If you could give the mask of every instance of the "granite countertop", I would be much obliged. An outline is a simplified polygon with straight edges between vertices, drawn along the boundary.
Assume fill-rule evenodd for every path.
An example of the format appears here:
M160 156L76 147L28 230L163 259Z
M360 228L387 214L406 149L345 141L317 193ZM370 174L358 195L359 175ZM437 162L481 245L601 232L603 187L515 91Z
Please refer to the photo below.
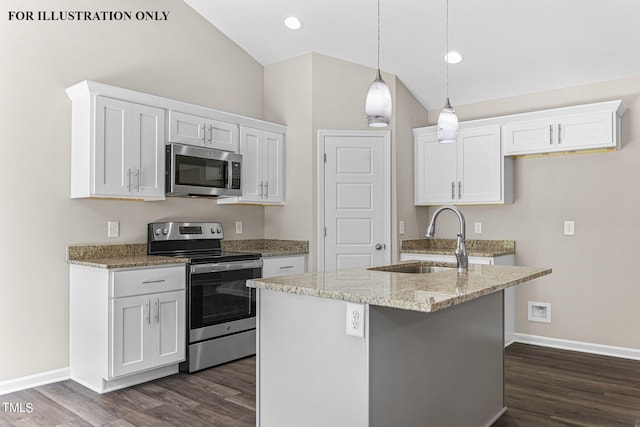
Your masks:
M428 254L443 255L453 255L456 247L457 239L415 239L413 240L402 240L400 243L400 253ZM486 257L493 257L515 253L515 241L511 240L466 240L467 256Z
M309 241L291 240L263 239L248 239L246 240L222 240L223 250L253 253L259 253L264 257L289 256L294 255L309 254Z
M188 259L175 257L153 256L147 255L147 244L141 244L101 245L73 245L68 247L68 263L73 264L106 269L127 268L187 263Z
M256 279L246 281L249 287L314 296L422 312L434 312L552 273L550 268L483 265L471 264L467 272L458 273L455 265L420 261L399 263L405 266L420 264L455 267L449 270L425 274L398 273L358 268L316 273L310 273L281 277Z

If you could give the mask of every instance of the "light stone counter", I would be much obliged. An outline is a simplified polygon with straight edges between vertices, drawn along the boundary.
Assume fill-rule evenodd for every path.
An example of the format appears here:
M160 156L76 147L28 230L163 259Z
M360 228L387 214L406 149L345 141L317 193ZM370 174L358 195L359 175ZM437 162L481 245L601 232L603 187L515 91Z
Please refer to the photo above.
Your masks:
M413 239L411 240L402 240L400 243L400 253L424 254L437 255L453 255L456 247L457 239ZM475 240L466 240L466 247L468 256L483 257L496 257L515 253L515 241L511 240Z
M147 255L147 245L143 243L141 244L99 245L73 245L68 247L68 262L71 264L81 265L91 267L107 269L128 268L188 263L188 259L175 257L153 256Z
M398 273L358 268L271 278L250 280L246 286L303 295L320 297L421 312L434 312L499 291L504 289L552 273L550 268L538 268L471 264L467 272L459 273L454 269L424 274ZM400 263L404 266L419 264L455 267L451 265L438 263L413 261Z

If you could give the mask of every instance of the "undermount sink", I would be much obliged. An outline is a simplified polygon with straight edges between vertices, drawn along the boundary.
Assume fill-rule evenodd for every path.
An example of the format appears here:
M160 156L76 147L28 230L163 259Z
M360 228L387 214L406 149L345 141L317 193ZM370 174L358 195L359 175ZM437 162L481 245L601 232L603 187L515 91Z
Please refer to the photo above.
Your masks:
M408 264L402 263L404 264L398 264L379 267L372 267L368 270L383 271L397 273L424 274L440 272L447 271L456 270L456 267L434 266L429 264L417 263L412 263Z

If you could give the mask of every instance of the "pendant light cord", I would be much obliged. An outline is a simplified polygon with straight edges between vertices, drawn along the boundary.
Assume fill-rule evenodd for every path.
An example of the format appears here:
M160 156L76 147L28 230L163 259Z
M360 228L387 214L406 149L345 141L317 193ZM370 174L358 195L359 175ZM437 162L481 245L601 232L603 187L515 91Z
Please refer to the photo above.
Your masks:
M446 54L445 58L446 64L446 90L447 104L449 99L449 56L448 58L449 52L449 0L446 0Z
M377 64L378 72L380 69L380 0L378 0L377 3L377 55Z

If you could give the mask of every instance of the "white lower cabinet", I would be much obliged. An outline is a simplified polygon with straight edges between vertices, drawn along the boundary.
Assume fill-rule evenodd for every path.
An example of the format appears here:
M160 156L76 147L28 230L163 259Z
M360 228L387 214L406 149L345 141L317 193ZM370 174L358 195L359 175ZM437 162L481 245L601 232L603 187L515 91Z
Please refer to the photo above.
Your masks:
M178 363L185 360L186 312L185 286L186 276L184 265L111 270L77 265L72 265L70 272L70 357L71 379L100 393L111 391L178 372Z
M293 255L295 256L267 257L263 258L263 262L262 277L264 278L280 276L285 276L297 274L301 274L306 272L306 255Z
M505 345L509 344L513 341L515 332L515 288L511 287L504 290L504 337ZM468 258L469 262L469 271L473 271L473 265L515 265L515 256L512 254L493 257L477 257L471 256ZM415 260L437 262L456 263L456 257L453 255L439 255L425 254L401 253L400 260L405 261Z

